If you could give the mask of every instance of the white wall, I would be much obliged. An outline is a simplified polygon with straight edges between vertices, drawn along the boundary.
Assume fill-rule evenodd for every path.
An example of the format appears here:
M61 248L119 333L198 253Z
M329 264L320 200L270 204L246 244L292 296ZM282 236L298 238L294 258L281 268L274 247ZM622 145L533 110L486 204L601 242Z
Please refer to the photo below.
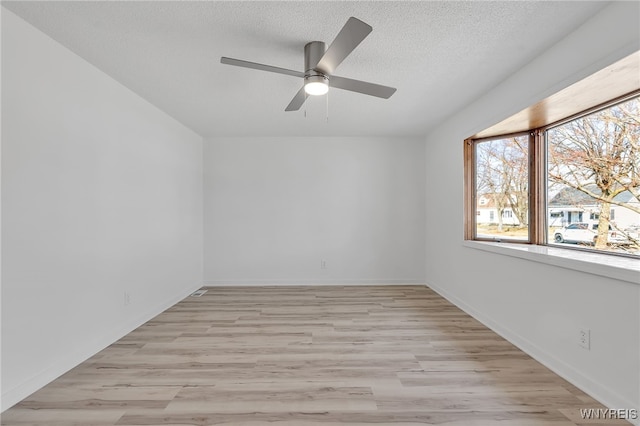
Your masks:
M463 139L517 112L523 108L639 49L639 2L615 2L566 38L493 90L446 121L427 136L426 174L430 199L437 199L440 203L429 205L426 214L427 223L439 222L440 226L429 226L426 230L426 280L428 284L527 351L610 407L619 408L635 408L640 406L640 285L464 247L462 226L463 218ZM577 345L577 334L580 327L591 328L592 349L588 352Z
M637 49L638 3L616 3L497 88L439 126L427 138L428 154L422 140L379 138L231 138L207 140L205 147L205 280L210 284L422 282L425 278L429 284L613 408L640 406L640 285L462 247L462 140ZM199 137L4 9L2 21L2 404L3 410L200 286L202 278L202 145ZM574 343L577 327L592 328L592 351L584 351ZM131 293L131 305L124 306L124 292ZM327 270L320 270L320 259L327 261Z
M350 137L286 138L225 138L205 140L205 198L205 285L259 284L350 283L424 283L424 213L425 209L424 142L421 138L356 138ZM322 258L326 261L326 269L320 269Z
M202 138L11 13L2 10L2 404L5 409L198 288L202 280ZM124 292L130 293L130 304L124 307Z

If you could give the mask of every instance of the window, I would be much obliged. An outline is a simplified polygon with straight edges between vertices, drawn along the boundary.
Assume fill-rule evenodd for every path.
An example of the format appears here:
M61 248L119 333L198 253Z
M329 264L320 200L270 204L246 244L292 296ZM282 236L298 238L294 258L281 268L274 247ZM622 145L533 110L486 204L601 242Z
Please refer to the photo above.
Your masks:
M575 230L573 229L579 230L583 230L587 229L587 225L585 224L572 224L574 225L567 226L566 229L571 230Z
M482 140L474 144L474 169L475 195L480 201L485 200L484 205L492 208L487 221L481 217L476 219L474 233L475 238L502 240L529 241L528 229L529 217L529 134L494 139Z
M486 200L483 207L491 210L488 216L466 214L465 239L537 244L640 257L640 92L636 91L630 95L554 123L546 124L523 133L517 133L469 139L465 141L465 203L476 211L480 205L479 200Z
M618 253L625 253L640 256L640 246L637 236L632 227L640 223L640 95L547 128L544 132L547 155L547 207L550 212L559 208L589 211L588 220L591 230L589 249ZM551 236L562 228L549 225L549 241L559 241ZM617 221L613 205L619 210Z

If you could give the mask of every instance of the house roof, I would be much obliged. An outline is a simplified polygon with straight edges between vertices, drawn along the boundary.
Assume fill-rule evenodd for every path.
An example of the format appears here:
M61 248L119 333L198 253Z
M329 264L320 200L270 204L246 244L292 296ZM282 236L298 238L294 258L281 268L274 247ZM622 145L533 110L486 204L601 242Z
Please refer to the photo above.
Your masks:
M494 202L494 198L489 195L484 195L478 196L476 202L477 200L476 206L478 209L487 208L494 208L496 207L496 203Z
M548 205L551 206L581 206L598 204L598 201L582 191L569 187L565 187L549 200ZM615 196L614 200L622 203L639 202L629 191L625 191ZM594 185L589 185L587 189L592 192L599 195L602 192Z
M484 193L478 195L476 202L476 208L496 208L496 204L495 202L497 193ZM521 193L520 195L526 199L529 195ZM481 201L485 201L484 203Z

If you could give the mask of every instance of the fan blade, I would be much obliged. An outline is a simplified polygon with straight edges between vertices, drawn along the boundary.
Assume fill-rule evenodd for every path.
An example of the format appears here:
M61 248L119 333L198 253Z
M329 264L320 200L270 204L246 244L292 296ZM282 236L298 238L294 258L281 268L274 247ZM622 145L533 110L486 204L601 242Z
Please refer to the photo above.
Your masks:
M304 103L306 99L306 94L303 86L296 94L286 108L285 111L296 111L300 109L300 108Z
M293 76L303 78L305 74L303 72L262 64L247 61L224 57L221 57L220 63L225 64L236 66L254 69Z
M365 23L351 16L322 57L315 68L326 74L331 74L338 66L368 35L372 31L372 27Z
M360 93L381 98L387 99L396 92L396 88L376 84L342 77L336 76L331 76L329 79L329 86L341 89Z

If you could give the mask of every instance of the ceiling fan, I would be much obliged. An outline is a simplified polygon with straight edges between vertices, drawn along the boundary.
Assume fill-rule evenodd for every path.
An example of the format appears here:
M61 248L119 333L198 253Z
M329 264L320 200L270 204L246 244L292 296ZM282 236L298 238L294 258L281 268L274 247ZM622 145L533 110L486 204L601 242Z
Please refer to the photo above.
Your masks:
M372 31L372 27L354 17L350 17L327 50L325 43L320 41L312 41L304 46L304 72L297 71L263 64L225 57L221 57L221 64L237 66L299 77L304 79L304 85L296 94L284 111L294 111L299 110L306 100L306 95L324 95L332 87L387 99L395 92L395 88L333 75L333 73L338 66L368 35Z

